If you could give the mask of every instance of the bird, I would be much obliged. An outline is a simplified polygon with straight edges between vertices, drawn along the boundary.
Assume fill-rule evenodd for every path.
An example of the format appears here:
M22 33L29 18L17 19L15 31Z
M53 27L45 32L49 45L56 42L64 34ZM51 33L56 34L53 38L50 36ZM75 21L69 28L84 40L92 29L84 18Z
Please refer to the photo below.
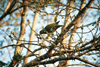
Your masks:
M48 25L40 31L40 34L50 34L54 32L60 27L63 26L58 24L60 21L59 21L55 23L53 23Z

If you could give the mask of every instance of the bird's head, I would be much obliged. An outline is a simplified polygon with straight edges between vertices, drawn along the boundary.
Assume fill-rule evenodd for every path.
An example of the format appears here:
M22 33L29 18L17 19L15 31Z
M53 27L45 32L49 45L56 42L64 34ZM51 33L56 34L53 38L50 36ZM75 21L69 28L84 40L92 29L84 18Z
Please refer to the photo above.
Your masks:
M43 31L42 30L38 33L43 34Z
M45 28L41 30L40 33L41 34L46 34L45 29Z

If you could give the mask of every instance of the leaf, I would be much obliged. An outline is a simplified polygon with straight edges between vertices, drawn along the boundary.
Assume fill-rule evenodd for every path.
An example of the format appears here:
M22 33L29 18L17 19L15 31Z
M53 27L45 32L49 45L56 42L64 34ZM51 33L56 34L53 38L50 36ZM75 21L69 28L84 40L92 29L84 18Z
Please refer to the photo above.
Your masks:
M3 39L1 42L0 40L0 46L2 46L4 41Z
M28 20L30 19L27 19L28 24L32 23Z
M0 67L2 67L6 65L8 64L1 61L0 62Z
M21 59L22 57L23 56L18 53L19 54L15 55L13 59L17 62L19 62Z
M57 19L57 15L54 20L56 23Z
M100 21L100 17L99 16L98 21Z
M85 57L83 57L83 60L85 60Z
M56 7L52 6L51 9L54 9Z
M92 57L95 61L97 59L93 57Z
M57 0L52 0L56 3L57 3Z

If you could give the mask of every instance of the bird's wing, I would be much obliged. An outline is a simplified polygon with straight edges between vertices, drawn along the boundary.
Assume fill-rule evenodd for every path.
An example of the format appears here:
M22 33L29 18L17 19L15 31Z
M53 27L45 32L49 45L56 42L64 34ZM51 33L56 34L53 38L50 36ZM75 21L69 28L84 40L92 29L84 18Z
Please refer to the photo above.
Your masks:
M52 28L55 30L63 25L58 25L58 24Z
M54 28L56 24L55 23L51 23L53 24L50 24L45 27L46 31L51 32L53 28Z

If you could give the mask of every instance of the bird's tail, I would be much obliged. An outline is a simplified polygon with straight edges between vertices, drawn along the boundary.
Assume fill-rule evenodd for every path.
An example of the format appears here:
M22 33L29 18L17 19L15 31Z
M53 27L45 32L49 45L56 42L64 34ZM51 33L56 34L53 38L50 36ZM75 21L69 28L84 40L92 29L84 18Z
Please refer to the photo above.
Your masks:
M62 25L57 25L57 28L64 26Z
M64 25L59 25L59 27L62 27Z
M57 21L59 22L56 22L57 25L60 21Z

